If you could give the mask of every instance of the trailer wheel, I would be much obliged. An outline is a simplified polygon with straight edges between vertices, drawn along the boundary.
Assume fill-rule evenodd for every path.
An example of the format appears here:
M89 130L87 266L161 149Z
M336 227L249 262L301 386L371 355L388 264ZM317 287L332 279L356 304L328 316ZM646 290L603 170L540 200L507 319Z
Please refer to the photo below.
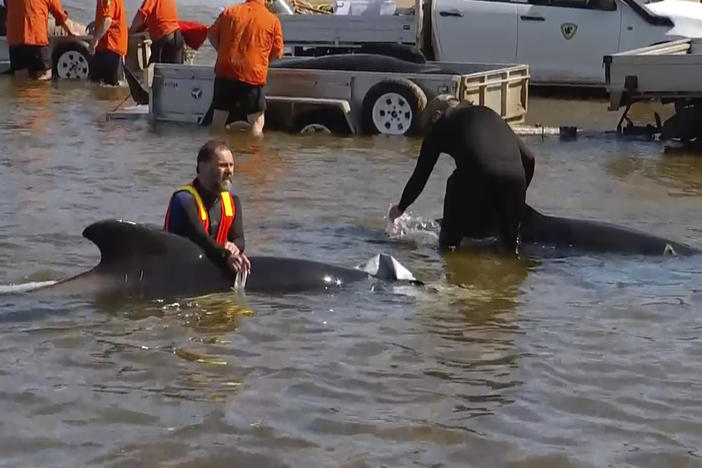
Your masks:
M419 130L420 117L427 103L426 95L418 85L406 79L382 81L371 87L364 98L362 108L362 123L365 132L370 134L405 135L416 134Z
M295 131L301 134L306 134L321 133L343 135L350 133L348 124L341 111L330 109L317 109L302 113L295 119Z
M90 70L91 62L88 48L81 43L77 42L67 42L57 45L54 49L52 55L52 74L57 77L64 79L87 79L90 74Z

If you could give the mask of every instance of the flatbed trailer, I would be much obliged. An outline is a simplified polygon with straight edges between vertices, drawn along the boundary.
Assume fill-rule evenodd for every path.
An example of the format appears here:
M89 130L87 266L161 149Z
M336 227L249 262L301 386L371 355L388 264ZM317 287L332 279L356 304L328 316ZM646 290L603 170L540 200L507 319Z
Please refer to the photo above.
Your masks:
M605 56L604 61L607 88L610 98L609 110L625 109L617 131L639 131L629 120L629 127L622 127L631 106L636 103L656 101L665 104L673 104L676 113L662 124L657 115L655 126L647 125L648 130L661 133L662 139L675 139L687 142L702 138L702 39L682 39Z
M430 73L403 73L383 71L352 71L321 69L285 68L285 57L277 66L270 68L265 92L267 102L266 123L287 131L298 132L320 130L332 133L411 135L418 132L420 115L427 103L438 94L451 94L461 101L493 108L507 123L518 124L524 122L527 110L529 73L528 66L428 62ZM152 121L162 121L201 124L211 105L214 76L213 67L200 65L153 64L153 76L145 81L151 83L148 108L133 108L110 113L109 118L128 118L145 112Z

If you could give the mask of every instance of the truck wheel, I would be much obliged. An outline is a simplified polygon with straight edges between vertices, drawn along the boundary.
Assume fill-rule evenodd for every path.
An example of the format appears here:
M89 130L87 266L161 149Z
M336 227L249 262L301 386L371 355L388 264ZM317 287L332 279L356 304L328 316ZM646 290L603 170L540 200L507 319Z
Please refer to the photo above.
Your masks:
M421 88L411 81L404 79L381 81L370 88L363 100L362 111L362 123L365 132L371 134L406 135L416 134L419 130L420 117L427 103L426 95Z
M330 109L318 109L302 113L295 119L295 128L298 133L303 134L324 133L328 134L343 135L349 134L350 130L348 124L341 111Z
M55 46L52 55L52 74L56 77L64 79L76 79L80 80L87 79L90 74L90 55L87 47L78 42L66 42Z

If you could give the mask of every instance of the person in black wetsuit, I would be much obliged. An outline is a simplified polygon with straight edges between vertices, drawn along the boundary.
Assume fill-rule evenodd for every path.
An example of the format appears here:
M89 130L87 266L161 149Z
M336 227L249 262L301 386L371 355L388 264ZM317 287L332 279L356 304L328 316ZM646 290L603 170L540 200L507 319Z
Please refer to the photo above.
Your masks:
M7 16L6 11L6 7L4 3L4 0L0 0L0 37L5 36L6 36L6 20Z
M191 183L176 190L170 200L164 223L165 230L188 238L200 246L209 258L221 266L235 273L250 270L250 262L244 253L245 243L242 208L239 197L231 192L233 169L233 156L231 151L223 141L214 139L204 144L198 152L196 170L197 176Z
M442 249L459 247L464 236L477 239L496 236L500 247L512 252L517 252L519 228L524 208L527 188L533 176L535 160L532 154L499 115L487 107L479 106L461 106L452 96L445 95L434 98L423 114L423 126L428 129L413 173L405 186L400 202L392 207L389 213L389 219L394 222L420 195L441 153L446 153L454 159L457 167L447 182L439 242Z

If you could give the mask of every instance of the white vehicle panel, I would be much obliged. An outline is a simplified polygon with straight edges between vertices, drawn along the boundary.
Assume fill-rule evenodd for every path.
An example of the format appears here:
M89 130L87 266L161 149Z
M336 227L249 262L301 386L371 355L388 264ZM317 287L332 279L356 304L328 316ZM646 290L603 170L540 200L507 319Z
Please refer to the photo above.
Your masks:
M436 60L458 62L515 63L517 49L517 4L503 1L465 0L435 0L432 15L432 26L436 56Z
M519 5L518 16L519 22L517 62L530 65L533 82L596 84L604 82L603 55L619 52L619 35L622 10L620 5L613 11L557 6L527 5Z

